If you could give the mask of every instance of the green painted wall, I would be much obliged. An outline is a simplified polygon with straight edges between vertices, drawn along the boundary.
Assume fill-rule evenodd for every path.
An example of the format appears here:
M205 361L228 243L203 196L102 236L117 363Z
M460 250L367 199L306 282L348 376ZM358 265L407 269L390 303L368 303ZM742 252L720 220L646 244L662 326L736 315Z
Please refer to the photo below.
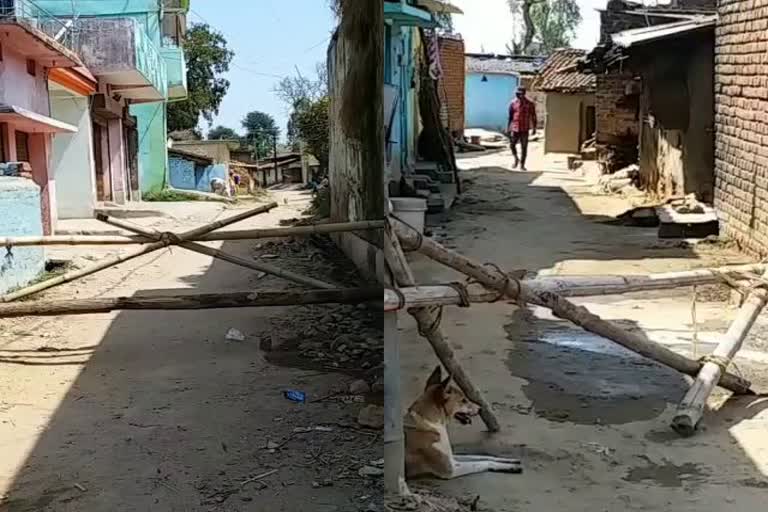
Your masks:
M167 142L166 119L166 103L149 103L130 106L131 114L137 117L138 125L139 149L139 180L142 194L147 192L159 190L167 185Z
M161 16L163 3L159 0L76 0L34 0L40 7L59 17L72 17L74 4L77 16L94 16L112 18L124 18L129 17L137 20L145 29L150 41L158 51L162 53L162 58L157 62L143 63L157 74L161 73L164 80L164 93L168 93L168 76L173 77L172 86L186 72L183 52L179 55L180 50L165 50L162 44ZM131 114L137 116L139 141L139 179L142 193L159 189L167 185L168 162L167 155L167 132L166 103L136 104L130 107ZM157 70L158 65L167 69ZM180 69L168 69L174 65Z

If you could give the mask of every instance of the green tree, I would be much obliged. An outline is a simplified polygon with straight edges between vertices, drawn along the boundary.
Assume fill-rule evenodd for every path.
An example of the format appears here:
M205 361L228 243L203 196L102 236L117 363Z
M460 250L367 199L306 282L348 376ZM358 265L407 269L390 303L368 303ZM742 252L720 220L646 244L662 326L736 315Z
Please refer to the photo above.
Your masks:
M242 125L246 133L245 137L248 142L253 148L258 158L263 158L272 154L273 150L273 138L279 137L280 131L273 117L263 112L257 111L253 111L248 113L242 121Z
M212 129L208 133L208 140L236 140L240 138L240 137L234 129L220 125L219 125Z
M228 90L230 82L220 76L228 71L234 54L227 46L227 42L223 35L206 24L195 24L188 30L184 44L187 67L188 98L183 101L171 103L168 107L168 131L188 130L193 129L198 125L201 117L210 124L219 110L220 105Z
M508 0L508 4L512 13L516 15L522 15L523 29L522 37L513 40L511 46L507 46L511 54L525 54L536 53L546 55L559 48L568 47L575 36L575 32L582 20L580 9L576 0Z
M329 109L330 101L327 96L316 101L308 103L305 107L297 111L296 125L299 137L306 145L306 151L317 158L322 172L328 170L329 154Z

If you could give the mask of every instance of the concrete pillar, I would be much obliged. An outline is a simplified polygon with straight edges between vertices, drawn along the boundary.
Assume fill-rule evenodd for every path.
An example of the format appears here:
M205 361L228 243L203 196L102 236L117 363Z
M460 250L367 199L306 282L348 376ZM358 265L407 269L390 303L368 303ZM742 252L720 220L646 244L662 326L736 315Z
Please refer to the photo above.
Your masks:
M28 137L30 165L32 169L33 180L37 183L40 188L41 206L41 211L43 226L43 231L45 235L49 235L53 234L55 228L57 217L57 212L55 194L55 182L50 167L51 141L52 137L50 134L32 133Z
M122 120L121 118L108 120L107 129L109 141L109 166L112 185L113 197L114 203L123 204L127 201L129 184L127 179L126 158L126 151Z

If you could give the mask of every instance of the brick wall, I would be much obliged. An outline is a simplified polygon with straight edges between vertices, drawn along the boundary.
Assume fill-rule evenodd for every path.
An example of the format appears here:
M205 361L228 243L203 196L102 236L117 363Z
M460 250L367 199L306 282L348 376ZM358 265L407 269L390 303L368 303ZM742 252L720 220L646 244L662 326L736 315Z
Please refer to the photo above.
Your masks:
M637 137L639 128L637 96L627 96L627 87L635 81L633 75L629 73L610 72L606 74L598 74L596 84L596 110L597 142L601 144L620 144L629 137Z
M721 0L715 46L715 205L720 214L725 234L739 241L747 251L764 256L768 253L768 0Z
M443 77L440 84L439 91L442 107L441 115L445 126L452 132L460 132L464 129L465 107L465 49L463 40L453 37L441 37L439 41L441 62L443 70Z

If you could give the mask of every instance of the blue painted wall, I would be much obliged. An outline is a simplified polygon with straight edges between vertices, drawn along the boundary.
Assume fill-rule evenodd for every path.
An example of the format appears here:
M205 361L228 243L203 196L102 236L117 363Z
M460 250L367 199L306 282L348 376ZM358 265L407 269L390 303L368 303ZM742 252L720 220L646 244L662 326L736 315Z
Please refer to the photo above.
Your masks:
M212 179L217 178L222 179L226 183L228 179L228 167L224 164L216 164L209 166L204 166L183 158L175 156L170 156L169 161L170 184L173 188L183 190L196 190L204 192L212 192L210 184Z
M40 205L40 189L33 181L25 178L0 177L0 237L15 236L41 236L43 232L42 219ZM15 248L8 253L5 248L0 249L0 295L14 288L21 287L38 277L44 270L45 264L45 256L43 248L35 247Z
M512 75L471 73L466 75L465 88L465 128L481 128L498 131L506 129L509 105L513 99L519 83L518 77ZM487 77L487 81L483 81L483 77Z

